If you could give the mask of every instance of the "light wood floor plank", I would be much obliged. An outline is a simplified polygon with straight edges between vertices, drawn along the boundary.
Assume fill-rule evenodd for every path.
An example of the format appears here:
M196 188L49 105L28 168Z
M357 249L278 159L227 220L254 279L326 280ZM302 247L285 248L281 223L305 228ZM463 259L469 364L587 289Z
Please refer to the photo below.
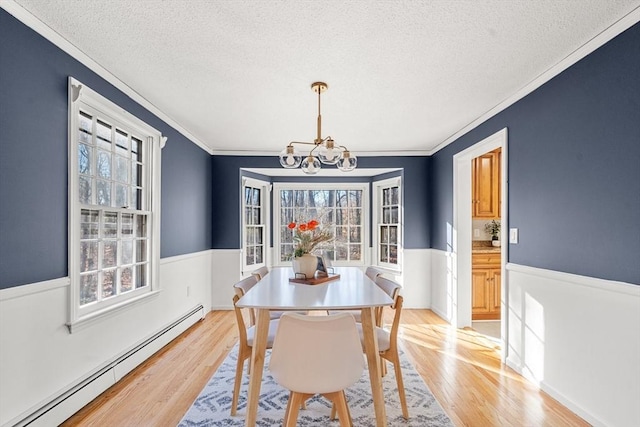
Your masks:
M589 424L500 362L499 350L494 342L470 329L458 330L450 326L431 311L403 309L400 331L402 346L415 367L453 422L459 426L586 426ZM65 422L62 426L176 426L238 339L233 311L214 311L133 371Z

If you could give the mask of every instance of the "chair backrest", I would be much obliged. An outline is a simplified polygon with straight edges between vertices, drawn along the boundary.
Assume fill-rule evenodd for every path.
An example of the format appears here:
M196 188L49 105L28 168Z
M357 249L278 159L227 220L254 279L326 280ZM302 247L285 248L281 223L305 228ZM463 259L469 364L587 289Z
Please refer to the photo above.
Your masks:
M326 316L310 316L293 313L284 313L280 320L273 347L269 368L274 379L284 387L294 392L315 394L340 391L356 382L360 377L364 368L364 361L359 336L353 316L347 312Z
M253 274L234 284L235 291L239 296L243 296L245 294L259 281Z
M374 281L378 287L379 287L386 293L395 301L401 288L401 286L396 282L392 280L385 278L381 276L377 276Z
M235 292L238 297L242 297L259 281L253 274L240 281L235 284L234 285ZM253 309L249 309L250 322L250 326L253 326L255 323L255 313Z
M256 277L258 281L265 277L268 273L269 275L269 269L265 266L264 266L252 272L252 275Z
M366 276L375 281L376 277L377 277L383 274L382 270L372 266L370 266L366 268L365 273Z

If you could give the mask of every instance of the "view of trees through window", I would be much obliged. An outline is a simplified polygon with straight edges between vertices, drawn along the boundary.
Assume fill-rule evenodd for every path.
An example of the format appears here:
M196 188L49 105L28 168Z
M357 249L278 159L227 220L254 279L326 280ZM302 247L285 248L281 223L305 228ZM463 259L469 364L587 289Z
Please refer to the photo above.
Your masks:
M143 184L142 173L144 164L142 140L129 132L113 125L106 119L81 110L78 115L77 145L78 149L78 200L81 206L80 225L79 302L80 306L104 300L148 285L147 221L148 213L142 211Z
M265 250L265 228L263 218L261 189L249 186L245 186L244 193L244 201L245 245L245 262L247 266L263 264L265 262L264 258Z
M280 214L279 232L280 236L280 261L287 261L292 259L294 246L293 231L286 226L292 222L306 222L312 219L319 221L321 227L328 229L335 237L332 241L323 243L318 249L331 261L363 261L364 234L363 223L363 190L355 189L300 190L294 189L283 189L279 191Z
M379 226L379 262L398 265L399 224L399 186L392 187L384 188L382 192L381 216L382 222Z

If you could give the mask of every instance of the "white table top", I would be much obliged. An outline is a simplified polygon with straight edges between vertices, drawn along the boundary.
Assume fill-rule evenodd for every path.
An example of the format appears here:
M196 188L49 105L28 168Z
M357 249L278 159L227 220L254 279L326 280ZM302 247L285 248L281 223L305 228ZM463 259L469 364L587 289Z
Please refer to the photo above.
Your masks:
M334 269L336 274L340 274L340 279L314 285L309 285L289 282L289 278L293 278L294 274L291 268L280 267L273 269L237 302L237 307L276 310L326 310L357 309L365 307L390 306L394 301L371 280L358 267L338 267Z

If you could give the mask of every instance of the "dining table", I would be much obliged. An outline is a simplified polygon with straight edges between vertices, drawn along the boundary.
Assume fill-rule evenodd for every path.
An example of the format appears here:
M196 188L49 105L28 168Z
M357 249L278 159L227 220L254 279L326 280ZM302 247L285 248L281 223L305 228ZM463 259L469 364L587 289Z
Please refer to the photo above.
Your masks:
M317 284L296 283L289 279L295 279L293 269L289 267L276 267L240 298L236 305L241 308L253 309L256 314L256 321L252 351L247 407L245 426L252 427L256 425L261 385L266 353L270 315L270 311L360 310L365 354L366 356L376 420L376 426L381 427L387 425L381 375L381 364L379 355L374 312L375 308L393 305L393 299L380 288L357 267L335 267L329 275L332 280Z

